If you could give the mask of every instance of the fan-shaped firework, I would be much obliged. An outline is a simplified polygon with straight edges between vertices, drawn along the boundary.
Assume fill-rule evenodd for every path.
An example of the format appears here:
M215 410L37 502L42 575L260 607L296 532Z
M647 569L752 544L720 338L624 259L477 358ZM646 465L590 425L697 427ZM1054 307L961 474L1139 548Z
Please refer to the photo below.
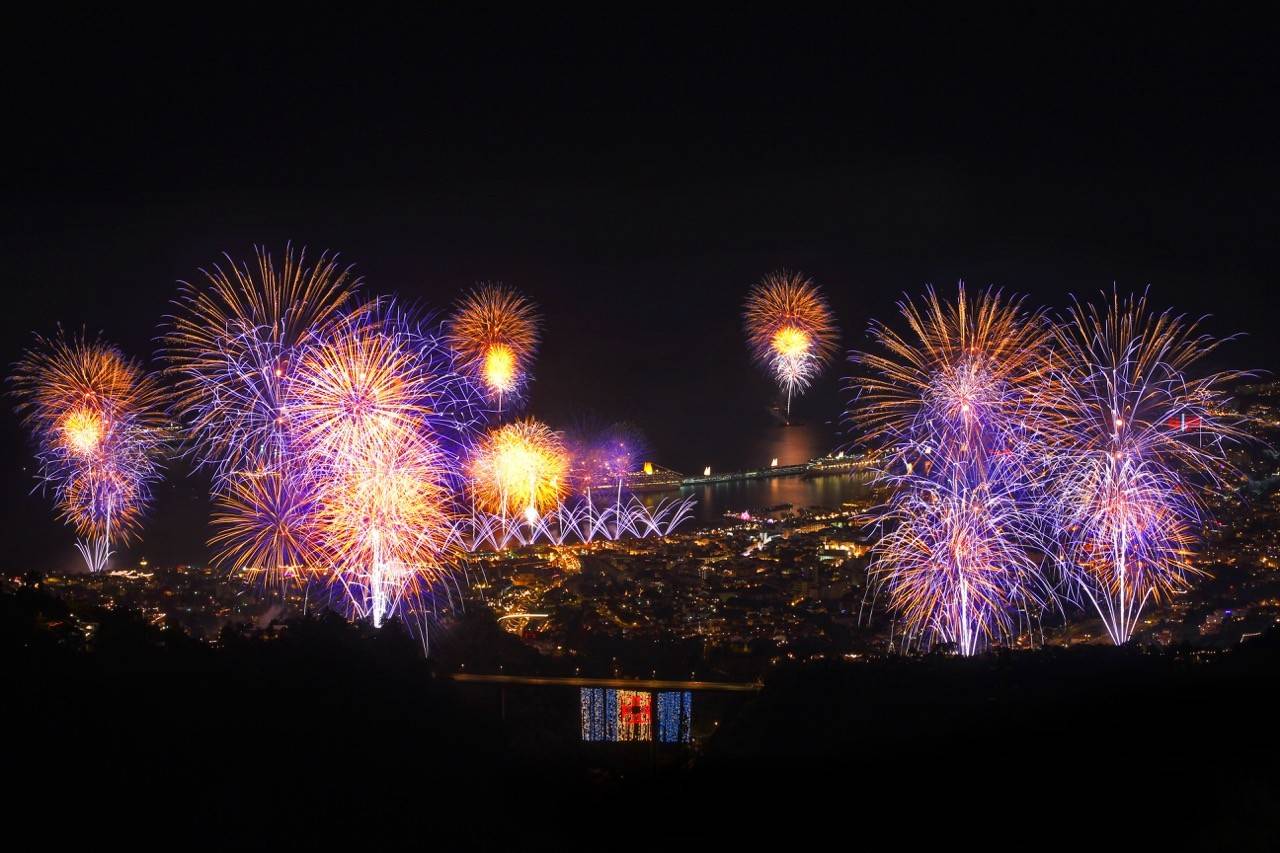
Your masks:
M523 516L532 523L541 515L559 504L567 492L566 478L569 462L563 441L545 425L532 418L502 425L488 433L476 447L470 467L475 502L480 510L504 517Z
M104 569L113 542L127 541L137 533L141 514L150 500L150 486L160 478L160 463L167 443L161 390L154 379L112 345L79 337L68 338L60 332L55 338L37 337L37 343L15 367L12 379L21 411L37 445L38 477L53 490L61 515L89 542L78 545L91 571Z
M876 544L870 575L887 594L890 607L902 617L908 638L953 644L962 654L971 655L987 643L1015 633L1014 614L1042 604L1039 592L1043 587L1038 566L1026 547L1036 539L1036 530L1022 502L1024 485L1018 469L1002 470L1003 460L985 474L977 474L967 461L947 461L935 467L932 477L906 477L879 518L889 532Z
M279 267L267 251L256 248L256 265L239 264L228 255L226 269L219 265L203 271L203 284L182 283L173 314L166 318L161 351L175 380L177 413L185 429L185 445L198 464L212 467L220 487L230 475L268 470L279 464L287 442L282 406L287 397L299 348L321 338L336 319L360 282L332 256L323 253L314 265L307 265L305 254L287 247Z
M831 311L820 289L807 277L784 270L767 276L751 289L745 305L744 317L747 340L754 358L774 376L786 392L788 417L792 397L807 388L827 364L836 349L838 333Z
M1198 324L1167 312L1150 312L1145 297L1123 299L1115 293L1100 306L1075 303L1057 332L1059 356L1051 392L1062 423L1048 459L1047 517L1053 521L1063 544L1068 573L1096 608L1116 644L1130 638L1146 602L1182 591L1194 570L1188 559L1193 530L1200 528L1201 496L1226 486L1232 473L1226 457L1227 444L1244 436L1234 424L1222 419L1224 383L1242 375L1238 373L1211 373L1195 379L1187 371L1220 343L1199 332Z
M526 382L539 340L539 320L535 305L514 289L498 283L480 285L460 301L449 325L449 343L462 358L466 366L486 388L489 398L495 401L499 410L517 398Z
M894 493L875 519L888 531L875 548L876 577L911 630L955 644L966 654L1013 626L1012 612L1039 600L1037 562L1040 542L1029 503L1032 473L1040 468L1043 442L1056 423L1044 409L1041 391L1047 381L1051 329L1041 312L1024 312L1019 299L1007 300L993 290L971 299L961 284L956 302L946 303L930 288L920 306L908 298L898 305L910 331L908 336L875 322L870 332L885 350L882 354L856 353L851 357L865 372L850 383L857 396L849 418L862 431L862 438L887 454L888 463L879 481Z

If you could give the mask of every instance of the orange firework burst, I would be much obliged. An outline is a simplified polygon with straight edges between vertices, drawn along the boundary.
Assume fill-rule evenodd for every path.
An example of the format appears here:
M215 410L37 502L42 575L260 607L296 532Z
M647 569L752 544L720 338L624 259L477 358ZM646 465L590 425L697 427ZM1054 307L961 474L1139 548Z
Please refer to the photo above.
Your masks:
M808 277L784 270L767 276L752 288L746 302L744 317L748 344L755 359L775 376L786 392L788 415L792 396L807 388L833 356L838 340L838 331L829 307L819 288Z
M59 334L53 338L37 337L37 345L27 352L11 376L21 412L36 441L40 478L51 486L57 498L60 515L92 543L80 547L92 571L103 569L113 542L126 541L136 535L142 513L150 497L150 485L160 477L160 461L167 445L162 392L155 379L111 344Z
M513 289L499 283L480 285L461 300L449 325L449 344L460 356L468 369L482 381L490 397L496 400L500 409L504 399L514 399L526 381L531 363L539 341L539 321L534 304Z
M433 399L433 378L414 338L384 317L396 314L394 307L373 303L341 319L322 345L308 347L298 359L285 418L296 442L318 458L341 460L349 455L368 456L372 445L395 442L418 431Z
M532 520L558 505L567 492L566 475L570 463L563 441L544 424L532 419L526 419L501 426L487 434L481 442L472 460L471 471L477 505L485 511L505 516L523 515Z
M183 282L172 316L167 317L161 351L176 379L177 408L186 430L187 445L199 465L211 465L219 479L241 472L257 471L275 464L283 446L282 408L299 348L323 335L336 320L360 282L332 256L323 253L314 265L307 266L305 254L286 247L281 265L277 266L268 252L257 247L255 268L227 257L227 270L217 265L205 271L203 287Z

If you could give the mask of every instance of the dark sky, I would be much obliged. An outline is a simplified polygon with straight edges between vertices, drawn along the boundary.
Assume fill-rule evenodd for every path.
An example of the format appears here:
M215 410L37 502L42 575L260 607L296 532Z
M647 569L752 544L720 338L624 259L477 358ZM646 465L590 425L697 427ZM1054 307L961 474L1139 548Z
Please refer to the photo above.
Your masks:
M766 425L773 387L749 365L737 319L745 289L778 266L802 269L826 288L843 330L843 347L861 346L868 318L889 315L899 294L933 284L996 284L1052 306L1116 283L1193 314L1212 313L1211 331L1248 333L1227 352L1236 365L1267 368L1277 363L1270 298L1278 235L1275 32L1246 17L1226 22L1175 10L1129 17L1068 10L940 19L923 10L894 17L721 17L704 23L640 10L514 20L497 7L473 20L420 18L370 27L345 17L274 20L228 13L219 22L123 21L112 15L14 25L3 53L7 142L0 221L6 291L0 354L9 365L36 330L85 325L144 357L176 283L225 251L244 258L255 243L337 250L365 276L368 289L443 308L475 280L506 280L543 306L545 333L530 410L557 426L584 414L633 420L648 434L657 459L680 467L734 432ZM13 561L43 565L70 563L71 534L54 523L47 501L28 492L27 449L14 416L3 419L6 520ZM203 551L203 480L179 475L161 491L146 547L155 560L198 559ZM823 421L840 410L837 367L798 404L802 417Z

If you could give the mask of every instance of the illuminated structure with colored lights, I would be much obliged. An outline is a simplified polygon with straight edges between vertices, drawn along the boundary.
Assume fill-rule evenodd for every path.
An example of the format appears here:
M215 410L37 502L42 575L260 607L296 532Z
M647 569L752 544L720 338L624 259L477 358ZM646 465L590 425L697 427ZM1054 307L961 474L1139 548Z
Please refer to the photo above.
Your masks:
M583 742L612 742L618 740L618 717L617 690L610 688L584 688L580 689L581 719L581 730Z
M1122 644L1131 637L1146 603L1181 593L1197 570L1190 564L1190 550L1201 527L1204 496L1230 488L1237 474L1227 460L1227 448L1244 437L1236 425L1217 415L1225 406L1224 384L1244 374L1225 371L1194 377L1188 371L1221 343L1199 332L1199 324L1171 313L1150 311L1145 296L1122 299L1114 292L1099 305L1075 303L1057 330L1057 358L1049 400L1063 424L1046 459L1045 516L1050 520L1069 588L1080 593L1097 611L1114 643Z
M786 393L786 413L789 418L792 397L807 388L827 364L836 349L838 333L831 311L820 289L808 277L783 270L768 275L749 292L744 311L744 323L748 346L755 360L773 375Z
M661 691L656 693L615 688L585 687L580 689L581 731L583 742L655 741L655 716L657 721L656 740L661 743L686 744L691 741L692 695L691 691Z
M664 743L687 743L691 741L692 705L692 693L688 691L666 691L657 693L658 740Z
M83 539L76 545L90 572L100 572L107 566L113 542L127 542L138 534L142 514L151 500L151 487L161 478L161 462L168 448L163 394L157 380L111 345L79 336L69 338L60 331L54 338L39 337L15 367L11 379L19 408L36 444L37 476L52 492L61 515Z

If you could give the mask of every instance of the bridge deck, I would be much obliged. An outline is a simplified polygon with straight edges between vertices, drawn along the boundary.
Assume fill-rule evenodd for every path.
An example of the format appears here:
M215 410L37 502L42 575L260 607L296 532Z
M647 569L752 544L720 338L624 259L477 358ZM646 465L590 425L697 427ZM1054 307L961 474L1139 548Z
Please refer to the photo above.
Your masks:
M487 674L455 673L448 676L458 682L504 685L595 687L653 691L684 690L735 692L757 692L764 686L760 683L687 680L641 679L534 676Z

